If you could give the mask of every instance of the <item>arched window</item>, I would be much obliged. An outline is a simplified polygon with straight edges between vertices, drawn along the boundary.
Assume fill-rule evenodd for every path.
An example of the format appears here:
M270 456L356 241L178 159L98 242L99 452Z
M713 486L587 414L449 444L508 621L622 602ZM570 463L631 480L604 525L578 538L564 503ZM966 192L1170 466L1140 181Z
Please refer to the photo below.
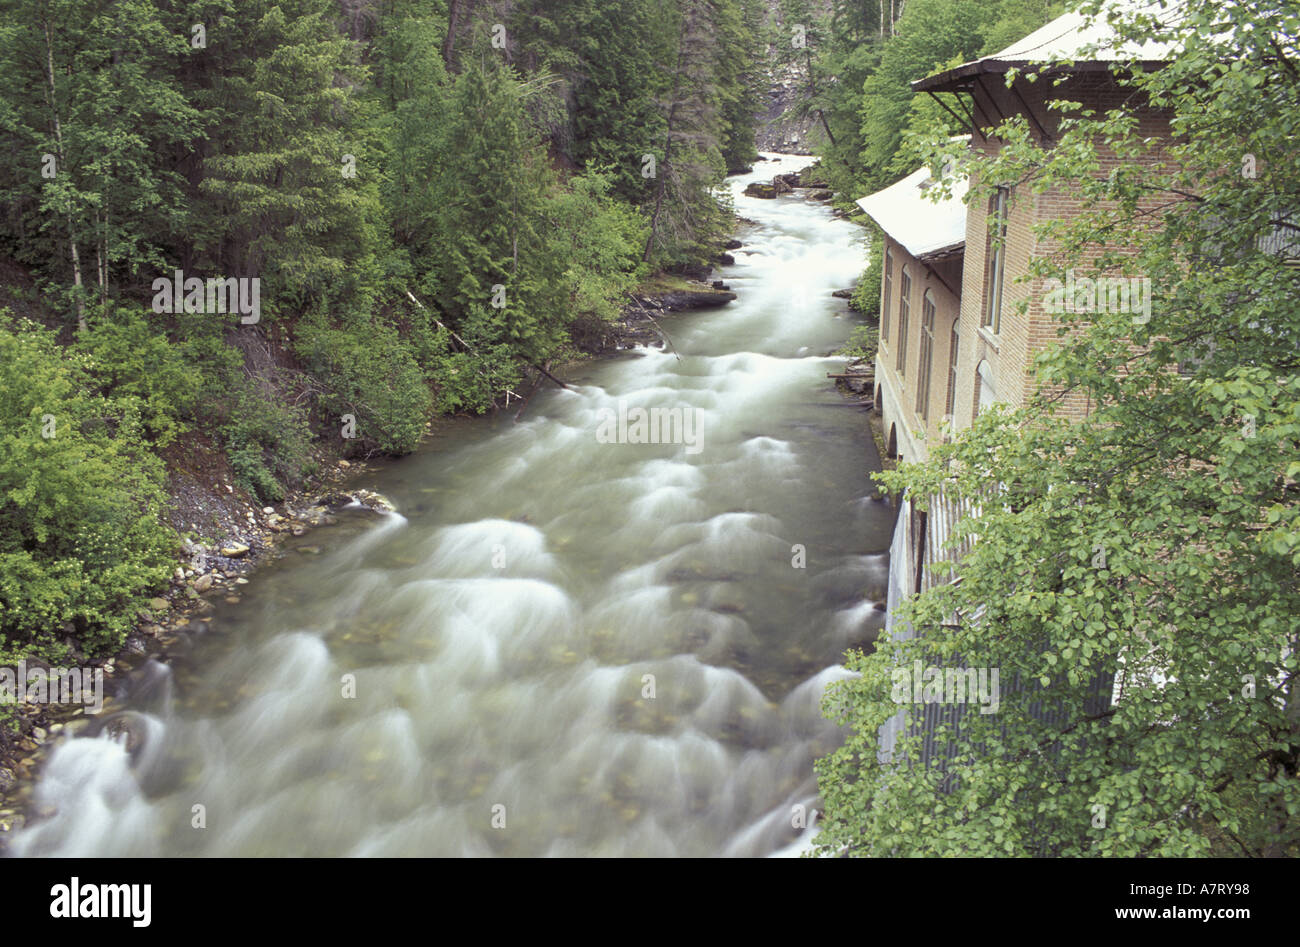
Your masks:
M889 320L892 290L893 257L892 249L887 249L884 256L883 269L883 278L882 301L880 319L880 331L879 336L882 341L888 342Z
M923 295L923 314L920 341L920 351L918 363L918 378L916 402L915 408L922 420L928 420L931 374L936 306L933 294L928 288Z
M987 295L980 325L989 327L994 334L1000 333L1000 319L1002 307L1009 192L1009 187L1003 186L998 188L990 201L989 213L990 219L990 231L986 247L986 255L988 262L988 272L986 284Z
M958 331L959 317L952 322L950 341L949 376L945 410L945 414L950 417L954 414L955 400L958 372L959 335Z
M896 356L896 369L900 375L904 375L910 308L911 277L906 264L902 269L900 283L898 345Z
M977 371L979 379L979 396L976 408L976 414L980 413L998 400L997 394L994 382L992 367L987 360L982 360L979 365Z

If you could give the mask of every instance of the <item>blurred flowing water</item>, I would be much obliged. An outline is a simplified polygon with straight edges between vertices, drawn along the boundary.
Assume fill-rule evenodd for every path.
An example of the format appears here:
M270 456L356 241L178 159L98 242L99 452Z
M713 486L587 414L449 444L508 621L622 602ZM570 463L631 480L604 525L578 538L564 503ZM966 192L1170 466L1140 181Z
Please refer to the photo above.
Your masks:
M647 349L571 371L574 389L538 391L518 424L512 415L457 424L418 453L366 477L365 485L389 495L403 515L377 520L359 513L290 542L288 556L257 571L238 604L217 603L211 623L169 667L149 661L108 711L135 734L134 747L105 735L69 739L54 750L37 783L34 811L45 812L12 840L18 855L528 855L746 856L796 853L812 834L793 827L794 806L817 804L812 763L843 737L818 711L824 685L843 675L842 649L871 642L884 620L869 602L884 597L892 515L865 475L878 464L864 416L836 393L825 373L844 363L825 356L846 339L854 320L831 291L851 285L865 261L861 229L802 199L756 200L739 195L745 184L803 166L807 157L778 156L729 181L747 225L734 264L717 272L740 296L730 306L662 319L676 351ZM629 406L699 409L700 445L600 443L601 409L616 411L620 398ZM806 569L792 567L795 543L806 548ZM194 805L205 806L206 828L192 828ZM355 675L355 698L342 696L347 674Z

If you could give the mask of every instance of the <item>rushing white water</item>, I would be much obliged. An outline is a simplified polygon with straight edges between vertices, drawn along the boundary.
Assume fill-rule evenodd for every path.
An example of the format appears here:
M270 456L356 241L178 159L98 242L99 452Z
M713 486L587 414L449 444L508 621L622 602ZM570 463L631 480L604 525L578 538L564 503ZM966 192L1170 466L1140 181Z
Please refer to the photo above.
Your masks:
M132 692L105 712L119 725L60 744L41 774L33 810L47 814L16 835L13 852L28 855L757 855L798 853L816 829L795 828L796 805L811 819L817 804L812 762L841 739L817 708L845 648L869 643L883 621L869 600L883 598L891 514L865 476L876 461L864 417L834 391L825 374L843 361L824 357L847 337L853 321L831 291L850 285L865 261L860 230L815 204L788 197L766 202L739 195L745 184L803 166L808 158L782 156L730 181L747 226L734 264L718 272L740 296L728 307L663 319L674 346L583 366L570 390L539 392L518 424L510 416L467 423L366 480L404 511L376 525L359 514L295 542L323 547L323 556L293 554L257 573L239 605L222 604L169 670L151 662L137 673ZM698 444L602 443L597 429L621 401L629 407L699 410ZM806 568L793 567L796 543L805 548ZM106 734L127 727L132 743Z

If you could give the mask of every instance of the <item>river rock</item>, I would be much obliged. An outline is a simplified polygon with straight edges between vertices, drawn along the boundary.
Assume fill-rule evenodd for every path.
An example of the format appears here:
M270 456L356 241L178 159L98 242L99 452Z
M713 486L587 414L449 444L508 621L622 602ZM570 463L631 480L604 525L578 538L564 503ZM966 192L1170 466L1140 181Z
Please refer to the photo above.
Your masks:
M388 498L378 493L367 490L357 490L354 495L355 501L360 505L370 510L382 512L395 513L397 508Z
M249 553L250 549L248 545L241 543L234 543L224 546L220 549L220 554L225 557L230 558L239 558L245 556Z
M150 600L149 605L150 609L154 611L166 611L170 605L164 598L154 598Z
M760 182L753 182L744 189L744 195L762 199L775 199L777 192L773 185Z
M781 194L790 193L797 184L799 179L797 173L791 173L787 174L777 175L772 179L772 188L775 194Z
M303 523L309 526L319 526L324 525L328 514L327 510L324 506L318 505L309 508L301 512L300 517Z
M733 292L721 291L701 286L700 290L680 291L672 291L664 294L661 299L664 309L670 311L680 311L721 306L735 299L737 295Z
M105 723L104 730L113 740L125 740L125 749L132 754L143 744L146 734L144 717L126 710Z
M214 579L211 573L200 576L193 581L192 586L195 591L199 593L203 593L207 591L213 586Z

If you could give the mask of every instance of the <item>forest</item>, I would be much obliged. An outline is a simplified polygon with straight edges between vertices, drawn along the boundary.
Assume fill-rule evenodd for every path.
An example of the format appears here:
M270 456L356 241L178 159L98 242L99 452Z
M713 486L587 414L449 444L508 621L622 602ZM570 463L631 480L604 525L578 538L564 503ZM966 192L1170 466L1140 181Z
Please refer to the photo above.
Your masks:
M315 468L314 446L348 456L409 453L435 414L489 412L545 365L577 355L645 278L716 256L733 220L715 190L725 174L749 166L766 83L766 11L760 0L567 0L543 5L440 2L7 0L0 7L0 207L0 349L0 496L0 658L61 656L69 639L91 654L114 649L132 620L130 606L169 575L176 538L165 517L167 468L184 450L204 452L256 502L277 501ZM213 301L212 284L257 294L257 314Z

